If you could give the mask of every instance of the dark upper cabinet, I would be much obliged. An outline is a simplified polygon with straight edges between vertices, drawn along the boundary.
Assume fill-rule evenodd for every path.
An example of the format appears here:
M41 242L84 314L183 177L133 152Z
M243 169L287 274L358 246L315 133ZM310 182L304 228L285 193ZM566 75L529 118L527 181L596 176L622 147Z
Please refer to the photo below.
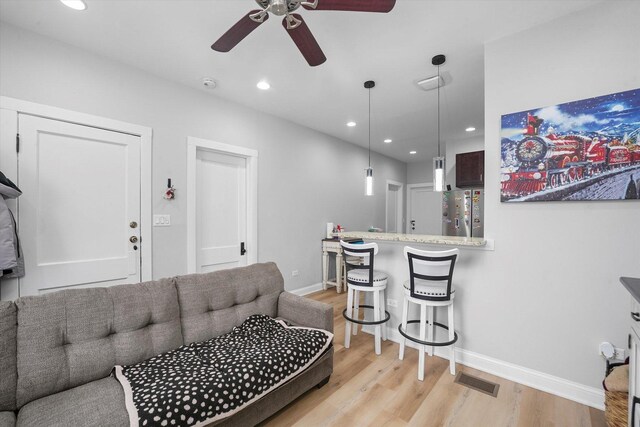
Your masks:
M472 152L456 154L456 187L460 188L477 187L484 187L484 150Z

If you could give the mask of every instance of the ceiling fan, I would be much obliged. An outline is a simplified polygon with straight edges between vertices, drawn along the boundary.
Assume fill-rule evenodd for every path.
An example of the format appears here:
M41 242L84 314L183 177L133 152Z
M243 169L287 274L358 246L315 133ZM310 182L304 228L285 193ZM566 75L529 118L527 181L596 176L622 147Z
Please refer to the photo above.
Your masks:
M270 12L277 16L284 16L282 24L310 66L316 66L326 62L326 57L300 14L294 13L300 6L308 10L325 10L371 12L386 13L392 10L397 0L311 0L307 1L299 0L255 0L262 9L251 11L243 17L214 43L211 48L219 52L228 52L254 30L269 18Z

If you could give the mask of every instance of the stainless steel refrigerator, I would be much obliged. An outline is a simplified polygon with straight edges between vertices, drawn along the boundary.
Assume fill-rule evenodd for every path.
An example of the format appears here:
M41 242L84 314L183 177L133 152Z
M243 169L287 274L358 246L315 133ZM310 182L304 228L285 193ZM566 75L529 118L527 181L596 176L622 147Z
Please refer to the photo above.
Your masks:
M447 191L443 192L442 207L442 234L449 236L476 237L484 237L484 191L481 189L467 189L463 190Z

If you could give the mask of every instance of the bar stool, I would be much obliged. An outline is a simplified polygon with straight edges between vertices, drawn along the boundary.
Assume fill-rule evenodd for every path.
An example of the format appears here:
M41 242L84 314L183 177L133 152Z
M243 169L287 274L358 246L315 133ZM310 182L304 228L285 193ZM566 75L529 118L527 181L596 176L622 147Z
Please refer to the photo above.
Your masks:
M385 302L384 293L387 283L387 274L374 270L374 256L378 251L378 246L375 242L366 244L351 244L341 241L341 245L345 254L346 280L348 290L347 301L347 306L343 313L345 320L345 349L350 347L351 324L355 327L352 333L356 334L358 324L365 325L375 325L375 353L379 355L381 351L381 337L386 340L386 328L381 326L390 319L390 315L385 309ZM359 305L359 292L373 292L373 305ZM373 309L374 321L359 320L358 316L359 308ZM352 262L355 258L359 261Z
M454 310L453 306L455 291L452 287L452 280L455 263L460 250L454 249L443 251L427 251L415 249L407 246L404 250L404 254L409 264L410 279L404 283L404 295L402 319L402 324L397 327L403 337L400 342L399 359L403 361L406 338L420 345L419 353L418 380L424 381L424 359L425 347L429 345L429 354L433 356L433 346L450 346L450 374L455 375L455 343L458 337L454 329ZM448 326L434 321L434 309L445 306L448 308ZM409 302L420 305L420 320L408 320ZM435 326L448 330L448 342L434 342ZM420 323L420 337L411 336L406 332L407 324ZM428 328L428 335L425 339Z

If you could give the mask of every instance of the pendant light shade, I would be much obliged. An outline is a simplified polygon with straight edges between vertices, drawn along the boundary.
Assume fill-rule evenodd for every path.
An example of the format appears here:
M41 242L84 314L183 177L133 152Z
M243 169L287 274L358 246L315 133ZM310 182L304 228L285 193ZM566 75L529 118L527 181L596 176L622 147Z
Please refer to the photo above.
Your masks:
M369 132L368 130L369 154L369 164L366 170L365 181L365 196L374 196L374 185L373 170L371 166L371 89L376 86L374 81L366 81L363 86L368 90L369 94L368 95L369 101L368 118L369 116L368 124Z
M374 194L374 185L373 170L370 166L366 169L365 184L365 195L368 196L373 196Z
M433 187L434 191L438 191L440 192L445 190L445 157L434 157L433 162Z
M441 156L440 144L440 83L437 89L438 96L437 113L438 145L438 156L433 158L433 190L440 192L444 191L446 186L445 161L445 157ZM438 67L438 81L441 81L440 70L440 65L444 64L446 57L443 55L437 55L432 58L432 64Z

